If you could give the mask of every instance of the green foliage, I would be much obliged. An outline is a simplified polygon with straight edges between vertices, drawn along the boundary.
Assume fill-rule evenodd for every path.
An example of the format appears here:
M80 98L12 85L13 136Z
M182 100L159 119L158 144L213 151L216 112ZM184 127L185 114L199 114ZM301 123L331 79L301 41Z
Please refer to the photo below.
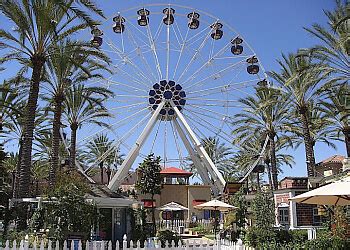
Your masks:
M42 209L36 211L33 215L30 221L30 225L33 232L42 229L48 230L48 235L58 240L64 240L72 233L80 233L84 239L88 239L92 226L97 223L98 215L96 207L91 203L86 201L85 196L85 192L89 190L87 185L79 174L71 172L60 173L55 187L49 194L48 203L44 203Z
M167 241L170 246L173 240L175 242L175 246L178 246L178 243L181 239L180 235L169 230L165 230L163 231L159 231L158 234L158 239L159 239L161 243L161 247L163 248L167 247L166 246Z
M161 169L160 162L161 161L160 157L155 157L153 153L147 156L147 158L139 165L138 170L139 174L138 179L136 183L136 189L140 191L143 194L152 194L150 195L160 194L161 192L162 185L161 184L162 180L160 174Z
M276 232L272 230L268 230L264 228L254 227L252 227L248 229L245 235L245 242L246 242L250 245L248 246L256 247L260 244L264 243L265 242L274 242L276 238Z
M202 225L197 225L197 226L192 228L191 230L194 232L197 232L199 234L206 234L210 233L212 229L210 228L211 227L207 228Z
M160 174L161 168L160 163L161 159L159 156L155 158L154 154L150 154L139 166L138 170L139 176L138 174L138 179L135 185L137 190L144 194L150 194L152 201L154 200L154 195L161 193L162 185L162 180ZM153 235L157 234L156 233L155 214L155 210L153 206L153 202L152 203L152 217L153 231Z
M303 245L307 240L308 235L306 230L285 230L267 229L255 227L251 227L253 228L248 229L245 236L245 241L248 245L252 247L256 247L260 249L280 249L285 246L287 249L297 249ZM292 248L287 248L290 247Z
M238 208L234 210L235 212L235 222L238 228L244 228L246 224L247 211L248 205L246 199L244 195L244 187L241 187L239 191L236 193L234 195L230 201L230 204Z
M134 209L130 208L129 210L129 214L131 231L131 238L134 242L139 241L140 241L141 245L141 247L143 247L144 241L151 235L148 235L148 231L146 229L146 210L142 208L138 209Z
M256 226L257 227L263 229L271 229L274 223L275 216L274 211L274 203L270 193L264 192L258 192L252 202L252 210L253 216Z

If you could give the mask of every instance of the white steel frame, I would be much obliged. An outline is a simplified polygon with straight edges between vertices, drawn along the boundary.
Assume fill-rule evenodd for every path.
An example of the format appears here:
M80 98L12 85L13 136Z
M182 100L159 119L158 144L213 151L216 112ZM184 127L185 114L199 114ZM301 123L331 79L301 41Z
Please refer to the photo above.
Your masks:
M218 196L224 189L226 182L205 150L202 144L193 131L182 114L171 99L169 103L175 111L176 115L173 120L176 129L179 133L180 137L184 144L196 168L204 183L211 186L215 196ZM128 154L117 172L113 177L108 186L109 189L116 190L122 183L139 154L141 149L151 132L159 118L159 113L167 101L163 100L156 109L142 132L138 138L135 144ZM191 145L190 141L192 142L193 146ZM186 137L188 136L190 140Z

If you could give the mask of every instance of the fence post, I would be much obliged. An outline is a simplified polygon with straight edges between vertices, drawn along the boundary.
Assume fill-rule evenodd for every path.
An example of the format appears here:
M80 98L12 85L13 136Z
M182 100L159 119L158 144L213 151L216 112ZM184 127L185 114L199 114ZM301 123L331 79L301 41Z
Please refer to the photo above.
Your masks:
M19 248L20 250L24 250L24 240L21 240L20 243Z
M112 250L112 242L110 241L108 241L108 250Z
M67 250L67 241L65 240L63 244L63 250Z
M101 243L100 248L99 250L104 250L105 248L105 243L102 239Z
M48 246L47 250L52 250L52 242L50 239L48 242Z
M82 250L82 244L81 240L79 240L78 245L78 250Z
M127 250L127 238L126 233L123 237L123 250Z
M137 246L137 250L140 250L141 248L140 240L138 240L136 244Z
M236 248L239 250L240 250L244 249L243 242L241 239L238 239L236 244Z
M5 246L4 250L9 250L9 240L6 240Z
M186 239L186 250L190 250L189 243L188 239L187 241Z
M90 242L87 240L85 244L85 250L89 250L90 248Z
M117 240L116 243L116 250L119 250L120 246L119 240Z
M58 240L57 239L55 246L55 250L59 250L60 249L59 245L60 245Z
M17 246L17 243L15 239L13 242L13 244L12 249L15 250L16 250Z

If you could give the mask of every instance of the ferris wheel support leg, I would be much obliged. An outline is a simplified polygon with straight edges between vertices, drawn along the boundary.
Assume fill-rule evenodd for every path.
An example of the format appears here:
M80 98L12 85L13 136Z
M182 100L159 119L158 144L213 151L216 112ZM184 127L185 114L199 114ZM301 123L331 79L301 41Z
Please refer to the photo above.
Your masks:
M116 190L121 184L128 173L129 170L139 154L140 150L145 142L157 121L158 117L159 114L165 103L165 101L162 101L158 106L142 132L138 138L135 144L126 157L117 172L113 177L108 186L108 188L112 190Z
M226 183L224 179L221 174L216 167L205 150L203 146L194 133L183 116L182 114L176 106L173 101L170 101L170 102L185 130L189 135L194 142L195 144L196 149L202 160L204 164L207 168L211 176L214 180L214 185L222 192L224 188Z
M214 187L213 194L218 195L220 191L218 190L216 186L213 186L210 178L208 174L206 169L200 159L195 152L180 125L176 119L172 120L174 121L175 127L178 132L180 137L184 144L194 164L198 171L198 172L204 183L204 184L209 185Z
M82 173L82 175L84 175L91 183L95 183L95 182L92 178L87 175L85 170L83 169L78 161L79 160L75 160L75 166L76 166L78 171ZM63 134L63 129L61 129L60 132L61 139L68 154L70 153L69 150L69 149L68 145L67 140Z

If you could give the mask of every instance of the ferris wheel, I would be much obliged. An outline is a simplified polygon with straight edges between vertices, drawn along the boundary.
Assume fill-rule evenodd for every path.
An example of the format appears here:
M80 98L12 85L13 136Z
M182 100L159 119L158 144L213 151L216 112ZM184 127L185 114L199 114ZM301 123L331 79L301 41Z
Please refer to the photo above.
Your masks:
M266 74L256 54L241 35L221 19L200 10L178 5L151 4L118 12L101 25L91 29L91 43L110 56L112 63L112 74L107 78L90 84L100 84L114 92L114 98L108 101L107 106L114 117L107 119L111 129L93 127L82 132L84 136L80 143L85 143L92 139L94 135L103 132L108 133L126 157L109 184L109 188L113 190L119 187L131 168L151 152L161 156L164 165L176 164L183 167L191 159L205 185L211 185L213 193L217 195L224 189L225 180L203 147L202 139L207 137L218 138L222 142L232 145L233 139L231 133L234 128L231 124L234 114L241 112L242 106L239 100L254 94L254 88L258 85L268 85ZM96 159L96 165L108 155L108 151L100 159Z

